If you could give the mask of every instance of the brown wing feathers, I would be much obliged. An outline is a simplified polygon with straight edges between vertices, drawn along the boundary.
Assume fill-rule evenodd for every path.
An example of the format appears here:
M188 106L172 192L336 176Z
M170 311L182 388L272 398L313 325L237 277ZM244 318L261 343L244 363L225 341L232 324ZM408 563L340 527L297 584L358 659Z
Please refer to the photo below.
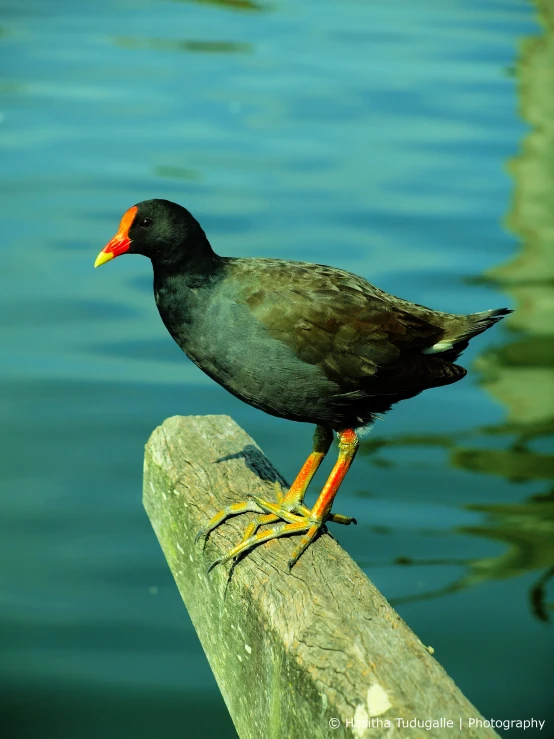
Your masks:
M507 311L492 311L464 316L442 313L396 298L378 289L358 276L325 266L287 262L285 270L279 260L262 260L271 268L265 272L269 282L243 297L253 312L271 334L290 347L302 361L320 366L328 377L348 387L386 394L402 393L453 382L465 375L465 370L451 363L467 345L470 338L496 322ZM437 353L431 348L439 344ZM237 260L238 269L242 260Z

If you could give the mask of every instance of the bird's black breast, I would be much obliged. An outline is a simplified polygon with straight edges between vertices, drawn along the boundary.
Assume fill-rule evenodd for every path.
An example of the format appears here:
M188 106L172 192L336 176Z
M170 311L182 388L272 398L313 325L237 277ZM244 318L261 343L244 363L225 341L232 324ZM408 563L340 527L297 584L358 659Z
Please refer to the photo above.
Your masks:
M248 305L238 298L234 284L223 281L211 290L191 289L185 283L159 284L155 286L156 301L162 319L174 339L191 360L208 375L240 399L270 414L294 420L332 424L333 416L331 409L326 407L334 396L340 393L340 387L326 376L317 365L309 363L298 357L291 348L271 335L266 328L251 312Z

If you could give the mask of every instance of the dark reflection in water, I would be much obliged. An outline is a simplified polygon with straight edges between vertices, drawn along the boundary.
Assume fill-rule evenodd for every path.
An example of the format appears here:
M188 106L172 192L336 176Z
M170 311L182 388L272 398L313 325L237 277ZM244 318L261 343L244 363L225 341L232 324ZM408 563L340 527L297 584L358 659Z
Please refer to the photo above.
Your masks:
M181 167L166 165L159 165L154 168L154 174L160 177L167 178L173 178L187 180L200 180L200 174L198 171Z
M132 37L114 37L112 42L116 45L126 49L165 51L177 51L207 53L246 53L252 50L251 44L226 41L217 41L185 40L156 38L146 39L148 38L140 39Z
M268 9L268 6L264 4L255 2L252 0L171 0L171 2L186 3L195 3L205 5L209 5L220 6L230 10L249 11L260 11Z
M521 240L520 252L510 262L488 270L483 278L497 285L515 301L517 311L506 320L513 338L475 357L474 368L480 373L480 385L505 407L505 418L495 425L441 436L402 436L365 441L362 452L374 466L391 466L394 462L394 448L414 446L444 448L447 462L453 467L487 476L499 476L513 483L535 481L546 482L543 489L519 503L467 504L465 509L485 514L484 524L454 528L458 534L485 537L506 545L507 549L497 556L470 560L415 560L409 557L396 558L397 565L464 565L465 575L438 589L397 598L395 604L426 600L451 593L491 580L510 578L532 573L535 579L529 584L528 601L533 614L542 621L549 621L549 611L554 610L554 599L548 592L554 577L554 155L554 16L545 6L543 16L544 34L524 41L515 67L521 114L532 128L522 141L521 152L509 162L514 182L514 194L507 222ZM487 441L493 437L497 443L492 448ZM472 440L479 441L479 446L471 447ZM388 456L382 453L388 448L392 451Z

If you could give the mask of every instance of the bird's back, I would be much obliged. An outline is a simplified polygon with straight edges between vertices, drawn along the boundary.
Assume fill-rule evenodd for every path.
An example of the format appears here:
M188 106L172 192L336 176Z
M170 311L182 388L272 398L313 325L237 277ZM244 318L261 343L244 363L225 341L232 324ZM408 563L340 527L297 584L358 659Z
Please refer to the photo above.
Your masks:
M356 275L329 266L272 259L242 259L224 258L220 276L203 299L198 288L191 299L197 302L196 317L180 340L172 330L175 339L202 369L232 392L253 405L276 415L335 426L361 425L371 420L373 414L387 411L393 402L418 394L425 389L455 382L465 375L465 370L453 363L470 339L500 319L507 311L490 311L466 316L435 311L388 294Z

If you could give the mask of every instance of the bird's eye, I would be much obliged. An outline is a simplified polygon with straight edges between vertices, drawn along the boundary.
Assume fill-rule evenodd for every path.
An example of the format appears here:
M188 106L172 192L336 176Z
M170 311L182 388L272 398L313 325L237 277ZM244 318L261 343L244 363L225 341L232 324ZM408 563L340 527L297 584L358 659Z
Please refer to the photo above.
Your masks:
M148 218L143 218L139 224L139 227L145 229L150 229L153 224L153 223L152 219Z

